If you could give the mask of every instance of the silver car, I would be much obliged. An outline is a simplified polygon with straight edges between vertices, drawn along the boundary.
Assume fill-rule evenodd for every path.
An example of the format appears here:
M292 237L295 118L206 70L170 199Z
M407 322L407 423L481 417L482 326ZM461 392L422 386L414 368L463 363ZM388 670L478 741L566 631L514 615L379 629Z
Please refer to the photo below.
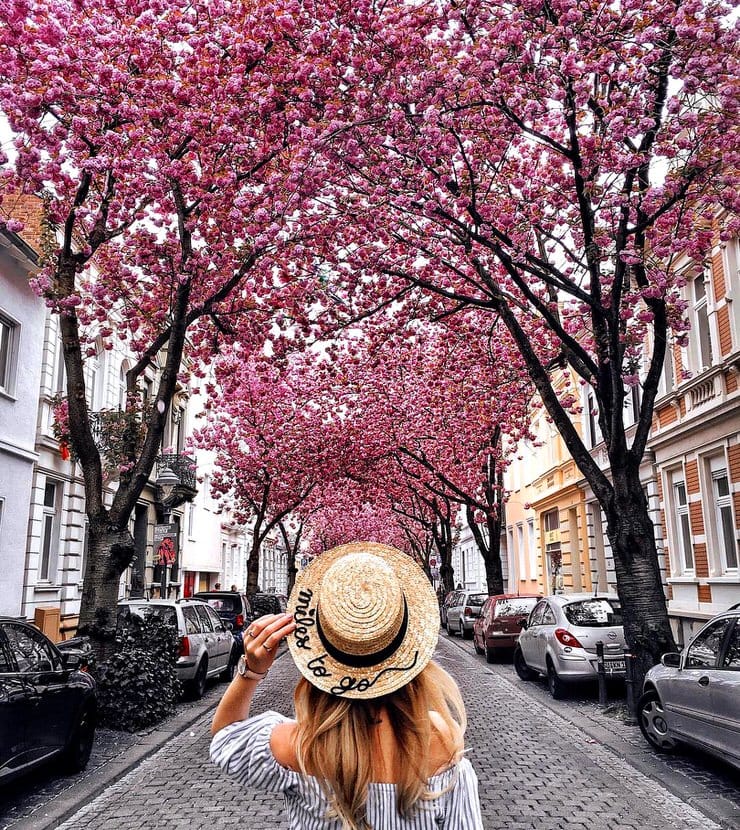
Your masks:
M616 596L580 593L549 596L538 602L525 622L514 653L514 667L521 680L533 680L541 673L547 677L549 692L558 700L566 695L568 682L597 679L598 674L597 642L604 643L604 664L607 675L611 677L623 677L625 673L624 649L625 645L620 603Z
M238 655L234 647L234 640L231 630L205 601L197 599L169 599L159 600L129 599L118 602L118 624L123 626L127 614L134 614L144 618L155 616L176 627L180 638L180 650L176 665L177 674L192 698L202 698L208 678L218 676L225 681L233 678Z
M472 639L474 622L480 615L482 607L488 597L488 593L474 592L457 589L447 605L445 626L449 636L459 633L462 638Z
M711 620L696 634L682 653L668 653L663 656L660 664L649 670L645 678L642 697L638 703L638 718L642 733L654 748L660 751L672 751L680 741L694 745L718 756L740 770L740 608L736 607Z

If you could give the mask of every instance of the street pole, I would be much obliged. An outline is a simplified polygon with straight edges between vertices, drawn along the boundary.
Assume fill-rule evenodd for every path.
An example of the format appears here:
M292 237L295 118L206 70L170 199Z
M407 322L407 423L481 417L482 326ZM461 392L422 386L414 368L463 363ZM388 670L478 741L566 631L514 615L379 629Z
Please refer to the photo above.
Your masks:
M162 561L160 562L161 572L160 595L160 599L167 599L167 573L168 565L165 557L162 557ZM171 515L171 509L163 508L163 524L169 524Z

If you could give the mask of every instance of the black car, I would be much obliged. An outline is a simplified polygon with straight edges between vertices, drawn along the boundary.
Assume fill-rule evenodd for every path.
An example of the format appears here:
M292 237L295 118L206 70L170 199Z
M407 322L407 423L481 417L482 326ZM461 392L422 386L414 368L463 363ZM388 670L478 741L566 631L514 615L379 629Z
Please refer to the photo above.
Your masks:
M251 602L253 613L253 620L267 614L280 614L285 612L287 608L287 597L281 594L273 593L256 593L251 598Z
M93 746L97 706L96 684L90 674L86 672L83 658L73 650L62 652L35 626L10 617L0 617L0 785L52 759L59 759L61 770L66 773L77 772L86 767Z
M244 630L253 619L253 612L249 601L245 595L237 592L225 591L204 591L195 593L194 597L205 601L214 609L223 622L231 624L235 638L240 641Z

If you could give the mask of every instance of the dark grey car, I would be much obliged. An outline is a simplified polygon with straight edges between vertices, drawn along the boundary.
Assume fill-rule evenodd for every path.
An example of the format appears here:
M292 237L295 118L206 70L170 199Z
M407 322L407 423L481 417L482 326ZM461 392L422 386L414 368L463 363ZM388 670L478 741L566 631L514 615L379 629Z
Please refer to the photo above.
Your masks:
M48 761L60 758L63 772L76 772L87 766L94 740L97 703L96 683L85 670L81 656L71 651L63 653L36 627L13 618L0 617L0 785Z
M639 723L643 734L653 747L660 751L671 751L680 743L691 744L718 756L740 770L740 608L724 612L707 623L695 636L683 652L665 654L658 665L649 670L645 678L642 696L638 704Z

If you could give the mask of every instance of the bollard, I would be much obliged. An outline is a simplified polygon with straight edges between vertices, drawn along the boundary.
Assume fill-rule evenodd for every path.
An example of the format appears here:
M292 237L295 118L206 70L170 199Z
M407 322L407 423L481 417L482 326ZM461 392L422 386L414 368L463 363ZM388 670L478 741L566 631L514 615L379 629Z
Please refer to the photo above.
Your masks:
M603 641L596 642L597 660L598 687L599 693L599 705L604 709L607 705L607 694L606 677L604 661L604 645Z
M625 677L627 710L627 717L626 721L628 725L637 725L636 708L635 681L635 656L626 648L624 652L625 666Z

